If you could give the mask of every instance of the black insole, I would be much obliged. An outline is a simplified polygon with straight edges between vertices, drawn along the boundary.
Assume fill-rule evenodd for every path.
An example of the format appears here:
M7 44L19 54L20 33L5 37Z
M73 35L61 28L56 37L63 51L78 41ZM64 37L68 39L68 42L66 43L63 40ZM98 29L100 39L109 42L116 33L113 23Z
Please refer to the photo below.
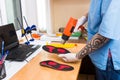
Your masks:
M48 60L40 62L40 65L43 66L51 68L56 70L65 71L70 71L74 69L72 66L67 65L63 64L50 60Z
M44 45L42 48L46 51L51 53L62 54L70 53L70 51L66 50L68 49L56 47L48 45Z

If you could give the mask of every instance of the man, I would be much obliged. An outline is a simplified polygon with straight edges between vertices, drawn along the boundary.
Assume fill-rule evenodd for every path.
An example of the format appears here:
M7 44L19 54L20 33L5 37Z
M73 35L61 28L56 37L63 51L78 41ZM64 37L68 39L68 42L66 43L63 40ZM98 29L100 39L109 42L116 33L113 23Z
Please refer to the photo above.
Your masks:
M88 21L88 42L84 48L82 49L76 54L71 53L67 54L60 54L59 57L60 57L66 62L73 62L78 61L84 57L84 56L89 55L92 61L96 68L96 80L120 80L120 29L119 31L120 25L120 15L119 17L120 11L120 0L91 0L91 3L88 15L88 19L87 16L84 16L84 20L83 17L79 19L78 20L76 27L77 29L78 27L78 23L80 27L82 25L87 21Z

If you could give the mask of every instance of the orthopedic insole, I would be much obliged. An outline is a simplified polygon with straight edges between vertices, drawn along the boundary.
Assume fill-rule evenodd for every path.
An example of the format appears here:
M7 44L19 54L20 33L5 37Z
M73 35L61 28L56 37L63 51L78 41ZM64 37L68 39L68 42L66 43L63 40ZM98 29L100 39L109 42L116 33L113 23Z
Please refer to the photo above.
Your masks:
M70 53L71 52L66 49L57 47L56 47L48 45L44 45L42 48L46 51L51 53L62 54Z
M40 62L40 65L43 66L51 68L56 70L65 71L70 71L74 69L72 66L67 65L58 63L54 61L50 60L48 60Z
M59 43L46 43L46 45L48 45L56 47L67 48L72 48L78 45L74 43L67 43L63 44Z

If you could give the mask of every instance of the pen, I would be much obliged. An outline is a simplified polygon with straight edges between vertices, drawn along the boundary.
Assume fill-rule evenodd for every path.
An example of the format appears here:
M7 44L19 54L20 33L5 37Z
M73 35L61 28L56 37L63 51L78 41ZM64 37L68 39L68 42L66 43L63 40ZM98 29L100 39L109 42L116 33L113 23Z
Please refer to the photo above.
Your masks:
M9 53L9 50L7 50L5 55L3 57L2 61L5 61L6 58Z
M4 41L2 41L2 49L1 52L2 50L1 55L0 61L1 60L4 54Z
M9 53L9 51L8 49L5 53L5 54L2 58L0 62L0 64L4 63L4 62L6 58Z

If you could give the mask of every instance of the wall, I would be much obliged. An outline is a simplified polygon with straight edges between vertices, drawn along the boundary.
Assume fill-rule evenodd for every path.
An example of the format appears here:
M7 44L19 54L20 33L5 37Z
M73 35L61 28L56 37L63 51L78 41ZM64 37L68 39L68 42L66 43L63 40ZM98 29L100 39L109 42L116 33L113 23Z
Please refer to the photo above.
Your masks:
M70 17L77 18L79 18L87 12L89 7L90 0L53 0L53 11L52 9L53 13L53 20L54 32L57 32L60 26L61 27L65 27Z

